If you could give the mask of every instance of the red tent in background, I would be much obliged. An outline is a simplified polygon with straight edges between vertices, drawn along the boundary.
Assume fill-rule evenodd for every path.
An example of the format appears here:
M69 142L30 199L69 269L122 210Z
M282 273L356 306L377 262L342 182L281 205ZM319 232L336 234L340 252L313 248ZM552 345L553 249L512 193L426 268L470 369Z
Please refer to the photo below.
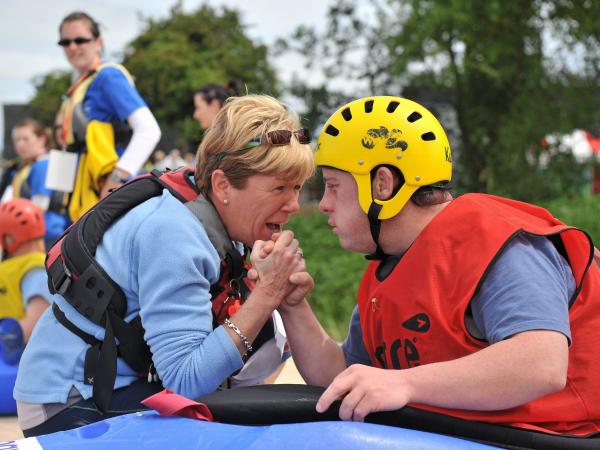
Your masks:
M540 158L539 162L542 166L548 162L548 158L557 152L566 152L571 153L577 162L581 164L591 164L592 170L591 190L595 194L600 194L600 137L596 137L586 130L577 129L568 134L552 134L546 135L542 141L542 144L548 153L544 158Z
M596 137L587 131L585 131L585 137L589 144L592 156L593 166L593 171L592 190L594 194L600 194L600 137Z
M600 137L596 137L587 131L584 131L585 135L586 138L590 146L592 153L596 153L596 154L600 155Z

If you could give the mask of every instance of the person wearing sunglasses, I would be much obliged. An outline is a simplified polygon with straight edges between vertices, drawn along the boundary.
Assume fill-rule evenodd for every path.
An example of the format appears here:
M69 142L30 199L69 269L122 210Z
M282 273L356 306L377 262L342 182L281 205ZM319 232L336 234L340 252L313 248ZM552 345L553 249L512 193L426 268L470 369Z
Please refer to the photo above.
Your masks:
M72 182L68 210L71 220L77 219L112 189L121 185L132 175L137 173L147 160L160 138L160 129L153 115L135 88L132 78L125 68L118 64L105 63L101 58L104 44L99 25L93 18L84 12L73 12L65 17L60 24L58 45L62 47L65 55L75 72L75 81L65 94L63 103L57 117L57 122L60 126L58 142L62 143L65 151L75 154L77 158L57 159L56 164L76 164L76 177Z
M271 374L287 356L281 324L274 312L288 294L304 296L311 287L298 241L284 226L299 209L299 190L315 169L308 131L300 128L297 115L277 100L269 96L249 95L228 99L198 148L196 171L184 168L161 176L179 180L179 188L162 189L143 202L130 205L118 216L112 207L131 201L129 195L138 195L150 175L135 179L113 192L70 229L62 243L49 251L49 284L56 288L53 309L42 316L22 357L14 393L18 406L19 423L27 437L72 428L109 417L143 409L139 401L165 388L193 399L222 388L258 383ZM105 321L94 321L87 312L101 302L97 285L116 285L126 305L110 330ZM83 240L89 237L85 230L93 230L96 246L95 263L106 275L75 275L71 251L79 245L79 229ZM267 241L274 243L268 256L250 253L249 258L257 275L255 283L246 278L248 248ZM110 358L107 349L117 342L135 354L149 356L138 372L127 362L127 351L114 352ZM125 335L121 338L116 326L127 329L137 324L142 346L137 346ZM115 215L121 218L109 222L105 230L98 232L99 220ZM106 312L120 309L114 294Z

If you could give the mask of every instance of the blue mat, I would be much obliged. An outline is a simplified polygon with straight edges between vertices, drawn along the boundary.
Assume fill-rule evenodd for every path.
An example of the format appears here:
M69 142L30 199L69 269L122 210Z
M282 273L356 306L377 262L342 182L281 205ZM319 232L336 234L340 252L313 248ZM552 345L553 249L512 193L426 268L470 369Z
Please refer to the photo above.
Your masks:
M18 364L12 365L8 365L0 356L0 415L12 415L16 413L16 404L13 398L13 390L16 378L18 368Z
M262 426L245 426L203 422L179 417L162 417L151 411L112 418L76 429L38 437L37 441L44 450L62 449L83 450L105 449L116 450L130 450L140 448L146 450L185 449L229 450L236 449L342 449L346 450L361 449L403 449L418 450L463 449L480 450L496 448L465 440L419 431L366 423L340 422L316 422Z

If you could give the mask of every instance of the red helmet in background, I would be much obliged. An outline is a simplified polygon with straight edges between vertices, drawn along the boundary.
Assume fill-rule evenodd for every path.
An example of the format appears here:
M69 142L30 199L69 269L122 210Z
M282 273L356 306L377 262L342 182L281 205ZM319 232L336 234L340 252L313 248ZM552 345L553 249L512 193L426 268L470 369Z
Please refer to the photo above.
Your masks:
M0 244L10 257L23 243L36 239L44 237L45 231L45 227L43 215L40 209L28 199L23 198L19 198L0 203Z

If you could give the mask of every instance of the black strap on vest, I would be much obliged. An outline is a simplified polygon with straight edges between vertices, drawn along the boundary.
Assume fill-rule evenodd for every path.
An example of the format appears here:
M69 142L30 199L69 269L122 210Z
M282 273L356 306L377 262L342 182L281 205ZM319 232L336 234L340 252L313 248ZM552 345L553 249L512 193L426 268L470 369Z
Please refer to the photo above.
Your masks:
M165 187L174 196L188 207L203 225L210 239L223 261L219 280L211 288L211 297L221 292L224 301L231 292L243 301L249 294L249 289L244 282L246 271L243 258L231 242L212 204L201 195L189 177L194 173L184 168L177 171L163 173L156 171L133 180L110 194L68 229L49 252L46 261L50 292L62 295L81 315L106 330L102 341L86 333L70 322L57 305L53 304L53 312L58 321L90 346L86 353L84 369L84 384L93 385L93 399L100 411L105 413L110 405L116 374L117 356L122 357L129 366L141 376L147 375L150 381L155 375L150 349L144 339L144 332L139 315L127 324L124 320L127 310L126 298L120 286L113 281L94 258L98 246L105 232L112 224L135 206L155 196L161 195ZM273 322L269 319L254 341L253 348L258 349L261 344L274 336ZM213 319L215 301L213 298Z
M66 212L67 200L68 196L64 192L58 191L51 191L49 198L49 203L47 211L56 213L64 215ZM31 186L29 180L25 179L21 184L20 188L19 197L23 198L32 199L31 190Z
M130 323L124 321L127 308L126 298L121 288L107 274L94 258L97 247L107 229L118 219L135 206L155 196L161 195L165 187L183 202L188 199L157 177L162 175L158 172L131 181L109 195L66 231L56 245L60 245L60 255L51 262L47 259L48 280L50 291L62 295L82 316L105 329L104 340L100 341L81 330L69 321L57 305L53 305L53 312L59 322L91 346L85 354L84 382L93 386L93 397L99 411L106 412L110 403L116 375L117 356L121 356L129 366L141 376L152 371L151 353L143 337L144 333L139 316ZM189 172L183 171L182 176L187 178ZM116 345L115 338L120 342Z
M380 246L379 242L379 238L381 225L381 221L378 217L381 210L384 206L372 201L368 213L368 217L370 226L370 230L372 238L376 245L376 250L373 254L366 255L366 259L371 260L380 260L384 259L386 255Z

